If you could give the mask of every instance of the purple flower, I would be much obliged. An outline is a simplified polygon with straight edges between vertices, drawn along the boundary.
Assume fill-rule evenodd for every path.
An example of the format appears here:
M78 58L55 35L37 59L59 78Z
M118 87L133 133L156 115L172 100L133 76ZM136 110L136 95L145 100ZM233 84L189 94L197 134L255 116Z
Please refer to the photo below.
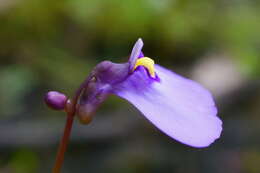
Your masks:
M144 56L141 50L143 46L143 42L140 38L135 44L128 62L120 64L113 63L109 61L104 61L98 64L93 70L82 87L80 96L77 100L76 109L76 113L81 122L86 123L90 122L94 113L100 104L106 99L108 95L113 94L125 99L135 106L147 119L163 132L169 136L182 143L195 147L206 147L219 138L222 130L222 121L216 116L217 110L214 101L210 92L197 83L181 76L159 65L155 64L153 60Z

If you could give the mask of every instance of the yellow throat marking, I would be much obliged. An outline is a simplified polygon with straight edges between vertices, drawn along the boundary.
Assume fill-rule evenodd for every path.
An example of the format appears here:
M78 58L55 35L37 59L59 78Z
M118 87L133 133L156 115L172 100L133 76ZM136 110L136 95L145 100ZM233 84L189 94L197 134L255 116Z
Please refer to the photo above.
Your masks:
M155 78L155 71L154 64L154 60L153 60L150 58L146 57L142 57L142 58L137 59L135 65L133 69L134 70L139 66L144 66L148 71L151 77Z

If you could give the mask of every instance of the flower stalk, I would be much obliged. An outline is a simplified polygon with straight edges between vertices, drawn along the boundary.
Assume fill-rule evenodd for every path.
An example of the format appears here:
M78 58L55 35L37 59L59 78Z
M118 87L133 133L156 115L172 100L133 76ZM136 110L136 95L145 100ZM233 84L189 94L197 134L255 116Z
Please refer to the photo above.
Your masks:
M59 145L58 153L57 154L55 164L52 173L60 173L61 168L64 160L64 155L66 151L67 147L67 146L71 132L72 127L74 119L74 114L72 114L68 113L67 116L66 124L64 130L63 136Z
M67 114L66 124L65 125L63 135L61 139L56 157L55 163L53 168L52 173L60 173L64 160L64 156L67 149L67 147L69 140L76 111L76 106L77 102L82 90L88 83L89 79L87 78L80 86L76 92L72 101L70 100L65 97L63 98L68 100L64 101L64 110ZM47 104L47 106L49 102L53 102L53 100L48 100L48 92L47 95L45 98L45 100ZM64 94L58 93L58 95L62 95ZM51 106L55 109L56 106Z

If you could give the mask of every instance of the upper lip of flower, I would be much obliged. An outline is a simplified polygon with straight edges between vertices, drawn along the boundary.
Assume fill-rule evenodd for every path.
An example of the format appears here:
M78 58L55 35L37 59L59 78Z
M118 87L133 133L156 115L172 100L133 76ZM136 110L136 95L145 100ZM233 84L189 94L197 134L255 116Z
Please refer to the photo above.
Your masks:
M128 62L130 63L129 70L131 71L134 67L136 63L136 60L141 56L139 55L143 56L142 51L141 51L144 44L142 40L142 39L139 38L135 44L133 48Z

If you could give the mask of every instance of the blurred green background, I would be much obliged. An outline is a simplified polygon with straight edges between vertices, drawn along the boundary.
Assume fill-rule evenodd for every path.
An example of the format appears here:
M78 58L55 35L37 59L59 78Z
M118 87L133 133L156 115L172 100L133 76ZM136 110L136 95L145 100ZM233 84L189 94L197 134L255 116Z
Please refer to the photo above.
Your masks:
M221 138L208 148L202 149L196 149L180 144L161 133L151 124L132 106L125 101L115 97L109 98L98 111L94 121L88 126L81 125L76 121L73 128L70 144L65 159L63 173L140 173L251 173L260 173L260 77L260 1L256 0L146 0L62 0L58 1L44 0L0 0L0 7L0 173L43 173L50 172L54 162L58 143L62 133L65 117L62 112L55 112L48 109L43 102L43 95L50 90L56 90L66 93L71 96L93 67L99 62L106 59L116 62L123 62L127 60L133 45L139 37L143 38L145 45L143 50L146 55L154 59L158 63L180 74L198 81L212 91L219 109L219 115L224 123L224 130Z

